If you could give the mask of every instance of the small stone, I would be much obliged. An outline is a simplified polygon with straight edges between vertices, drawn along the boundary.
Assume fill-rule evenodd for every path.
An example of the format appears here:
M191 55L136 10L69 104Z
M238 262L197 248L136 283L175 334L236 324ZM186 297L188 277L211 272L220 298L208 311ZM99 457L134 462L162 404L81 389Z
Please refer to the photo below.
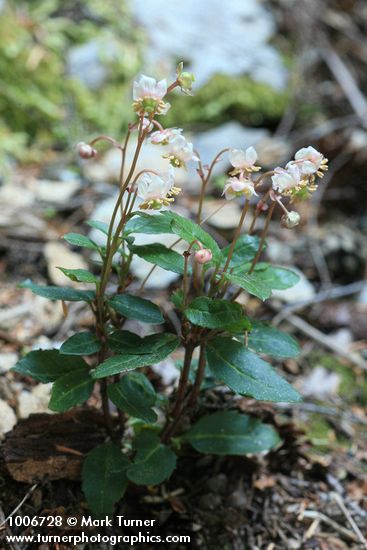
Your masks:
M88 265L81 256L81 255L70 250L70 247L65 244L57 242L48 242L44 248L44 252L47 263L49 277L55 285L66 286L74 286L76 285L57 268L62 267L69 269L88 269Z
M34 185L34 192L36 197L40 200L51 203L63 204L68 202L79 189L81 185L80 181L76 179L68 181L58 181L42 179L43 180L37 180Z
M240 218L241 212L240 206L237 201L217 200L212 200L204 203L203 207L202 218L205 219L211 215L210 219L206 223L220 229L232 229L236 227ZM217 212L215 211L222 206L222 208Z
M340 375L321 366L316 366L307 377L302 380L300 390L303 396L307 397L311 397L314 399L324 399L333 395L336 395L341 381Z
M316 292L313 286L302 272L294 267L292 266L288 268L295 272L299 275L300 279L297 284L292 287L285 290L274 290L271 297L280 299L280 300L290 304L311 300L314 298Z
M50 399L52 383L49 384L39 384L33 387L31 391L22 391L18 397L18 403L17 410L19 418L28 418L29 414L49 412L48 405Z
M0 399L0 439L6 433L12 429L16 423L16 416L13 410L4 400Z
M12 353L8 352L10 353L1 353L0 356L0 374L2 374L6 372L12 368L14 366L18 359L18 355L16 353Z

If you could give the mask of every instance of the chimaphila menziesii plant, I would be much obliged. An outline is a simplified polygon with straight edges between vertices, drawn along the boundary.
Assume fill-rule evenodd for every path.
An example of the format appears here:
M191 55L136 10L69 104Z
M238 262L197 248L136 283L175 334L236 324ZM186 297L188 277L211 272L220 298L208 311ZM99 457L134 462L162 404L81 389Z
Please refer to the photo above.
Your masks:
M95 319L94 329L73 334L59 349L32 351L18 362L13 370L43 383L53 382L50 409L63 412L86 402L93 392L99 388L108 441L94 449L86 457L83 468L83 488L90 507L96 515L111 514L115 502L122 497L129 482L140 485L158 485L170 476L184 445L191 445L197 452L224 455L241 455L269 450L279 444L279 437L273 427L228 406L225 410L197 415L198 405L204 389L221 383L237 394L264 401L297 402L301 397L261 356L284 358L298 355L298 345L291 337L248 317L245 309L237 300L242 291L265 301L275 289L285 289L297 283L298 276L292 271L260 261L269 225L275 208L282 209L281 224L290 229L299 223L300 215L284 206L298 199L306 199L316 188L316 180L327 168L327 160L312 147L301 148L285 167L261 173L254 147L243 150L224 149L207 166L179 128L166 128L161 124L170 106L166 98L177 87L189 96L194 78L179 65L173 84L143 76L133 85L133 108L136 118L128 127L123 144L105 135L77 146L80 157L92 160L97 154L95 147L99 141L106 141L121 152L120 190L109 225L92 220L88 224L105 235L105 245L100 246L84 235L69 233L63 237L69 244L93 250L99 258L91 272L84 269L60 269L73 281L85 284L82 288L42 286L27 280L22 286L50 300L61 300L67 313L67 301L83 301L89 307ZM228 199L242 203L242 212L231 243L222 249L203 226L206 221L202 216L203 201L216 163L226 157L232 166L222 194ZM154 303L142 295L147 280L156 266L182 275L182 285L170 296L180 327ZM197 165L199 197L196 221L183 217L170 208L181 192L175 184L175 174L192 161ZM182 349L183 360L177 387L170 396L158 395L149 378L149 367L164 360L178 348ZM167 169L162 174L147 167L138 172L136 168L142 146L147 139L159 149L167 162ZM134 254L151 263L152 269L135 294L130 291L132 278L129 269ZM159 235L169 233L187 244L183 255L161 244ZM150 325L145 338L124 329L125 322L131 319ZM134 133L136 137L135 152L130 167L125 162L127 144ZM157 235L157 243L135 245L135 234ZM259 217L263 217L260 236L254 235ZM251 215L248 233L243 232L245 218Z

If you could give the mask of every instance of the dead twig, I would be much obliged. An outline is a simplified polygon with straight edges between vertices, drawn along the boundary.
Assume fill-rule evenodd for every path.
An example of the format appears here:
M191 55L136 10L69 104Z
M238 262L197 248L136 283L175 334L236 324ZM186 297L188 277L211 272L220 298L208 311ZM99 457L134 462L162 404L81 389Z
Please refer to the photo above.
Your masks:
M314 520L317 519L333 528L336 531L342 535L346 538L354 542L358 542L358 539L355 533L344 527L338 524L338 523L322 513L314 510L306 510L301 513L301 519L305 518L309 518Z
M4 519L0 525L0 530L8 521L22 506L33 492L35 490L38 485L38 483L34 483L36 484L32 485L30 489L29 489L24 497L12 512Z
M286 320L288 322L305 334L323 346L331 350L337 355L364 370L367 371L367 362L360 355L345 348L340 345L333 339L329 337L316 328L314 327L298 316L294 315L289 315Z
M350 513L346 507L343 501L341 496L337 493L336 492L331 495L345 516L359 540L364 546L366 549L367 547L367 541L365 537L363 535L358 526L355 522Z
M335 299L355 294L362 290L367 284L365 281L359 281L343 286L335 286L321 291L311 298L297 303L286 306L272 319L272 325L276 326L282 321L287 318L289 314L300 311L310 305L333 299Z

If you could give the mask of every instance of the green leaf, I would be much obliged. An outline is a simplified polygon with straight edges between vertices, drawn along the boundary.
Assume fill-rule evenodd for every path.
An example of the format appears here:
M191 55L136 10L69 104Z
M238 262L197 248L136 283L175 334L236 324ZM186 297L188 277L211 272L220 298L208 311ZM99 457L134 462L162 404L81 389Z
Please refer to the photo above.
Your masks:
M170 448L161 443L159 437L153 432L144 429L137 437L134 442L134 447L136 451L136 456L132 465L130 465L127 471L127 476L129 480L138 485L156 485L161 483L170 476L176 466L176 456Z
M109 225L106 223L101 221L95 220L90 220L85 223L91 227L98 230L103 233L107 236L108 235Z
M89 368L86 362L80 356L67 356L60 354L58 350L37 350L31 352L19 361L11 370L16 372L25 376L29 376L40 382L44 383L53 382L65 374L80 370L86 370Z
M128 294L121 294L114 297L109 301L109 305L116 311L128 319L135 319L145 323L158 324L165 323L160 309L155 304L148 300Z
M159 341L155 342L154 349L151 353L144 353L141 351L137 354L123 353L108 359L99 365L92 374L92 378L102 378L120 373L129 371L141 367L157 363L163 360L177 348L180 342L179 338L172 334L164 333L160 335Z
M132 218L126 224L124 233L127 235L133 233L156 234L160 234L165 233L169 234L173 233L171 226L171 219L160 214L149 214L141 212L135 212Z
M202 453L221 455L242 455L266 451L274 447L279 443L280 439L277 433L272 426L264 424L252 417L233 411L226 411L224 412L218 412L202 417L185 435L183 439L187 441L198 451Z
M172 231L188 243L192 243L192 241L197 240L206 248L211 249L214 259L219 259L221 255L219 247L215 240L200 226L188 219L181 216L176 213L167 211L162 213L161 215L171 219L171 225ZM193 247L195 249L199 248L196 242Z
M248 348L258 353L265 354L271 357L280 358L288 358L295 357L300 353L300 348L296 340L289 335L272 327L266 325L262 323L253 323L251 331L248 337Z
M99 279L87 270L83 269L70 269L59 267L57 268L66 276L71 280L77 282L92 283L96 283Z
M157 415L151 407L155 405L157 398L156 393L152 385L148 379L144 374L137 372L124 375L119 382L108 386L108 394L110 399L117 407L125 412L132 417L139 418L148 423L154 423L157 419Z
M239 237L236 243L231 260L229 267L230 268L243 265L248 262L252 261L255 256L259 246L260 239L256 236L246 235L244 234ZM231 245L229 245L221 250L222 258L224 264L227 260Z
M65 374L56 380L52 387L51 398L49 404L49 409L60 412L64 412L87 401L93 391L94 381L90 376L87 370L78 370L76 371Z
M201 297L194 299L184 313L187 318L192 324L212 329L223 328L240 323L245 318L243 310L240 304L226 300L207 298L209 297ZM249 322L248 324L249 328L251 326Z
M75 301L80 301L91 302L95 297L95 292L88 290L79 290L71 288L66 287L48 286L42 286L34 283L28 279L19 285L22 288L26 288L30 289L33 293L48 299L52 300Z
M91 355L97 352L101 349L101 344L96 336L89 332L81 332L72 336L67 340L63 343L59 350L61 354L74 355Z
M122 498L126 490L128 482L126 475L126 471L129 465L129 461L121 453L118 447L114 444L110 442L94 448L87 456L83 464L82 473L82 487L88 503L89 507L95 516L104 518L106 516L112 515L115 503Z
M259 400L278 402L299 402L301 398L297 391L285 380L277 374L275 370L266 362L252 352L248 351L244 345L228 337L219 337L208 342L207 349L207 357L209 368L216 378L224 382L233 391L242 395L250 396Z
M81 234L73 233L68 233L63 236L63 239L67 241L71 245L85 248L89 249L98 250L99 248L97 244L93 241L87 237Z
M275 266L275 267L265 263L260 263L257 267L254 274L259 281L268 287L272 289L283 290L292 287L299 282L300 278L298 274L291 270L280 267Z
M250 294L255 296L263 300L269 298L271 294L271 288L258 278L257 274L245 274L237 275L226 272L223 275L225 279L245 290Z
M143 259L168 271L180 274L184 274L184 257L177 252L159 243L151 243L153 244L142 245L138 246L134 245L130 247L131 251L138 256Z
M110 349L118 353L124 353L141 355L154 353L161 347L166 345L166 343L171 341L173 335L168 333L158 333L143 337L139 337L137 334L122 330L115 330L108 338L108 342Z

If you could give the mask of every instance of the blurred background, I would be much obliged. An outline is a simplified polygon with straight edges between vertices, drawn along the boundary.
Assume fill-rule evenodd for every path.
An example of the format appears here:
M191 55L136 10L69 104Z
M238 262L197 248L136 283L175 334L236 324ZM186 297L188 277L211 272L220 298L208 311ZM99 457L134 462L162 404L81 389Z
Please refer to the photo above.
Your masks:
M53 346L77 326L89 327L90 318L74 304L66 321L59 306L16 288L14 284L28 277L43 283L67 284L55 266L85 267L88 258L64 245L59 237L71 230L87 231L84 222L90 218L108 220L116 189L119 159L115 152L102 149L95 162L78 162L73 146L103 133L122 141L127 123L132 120L131 101L132 80L141 72L156 78L174 77L179 60L197 77L193 98L173 93L171 111L161 122L183 128L208 163L222 147L245 148L254 144L264 169L285 164L300 147L312 145L330 159L330 168L311 201L295 205L302 217L301 225L292 231L281 230L278 217L271 226L267 259L300 271L301 281L295 289L277 296L265 307L249 301L247 308L296 335L304 346L301 359L282 362L286 374L309 402L295 414L298 428L313 448L307 451L312 471L319 469L334 479L333 491L344 482L343 491L366 511L366 477L367 443L365 438L367 391L367 301L366 270L367 248L367 3L363 0L130 0L0 0L0 281L0 336L3 346L0 355L0 405L1 409L0 434L11 428L18 418L46 410L49 388L40 385L24 387L8 372L23 348ZM224 245L237 223L240 207L233 201L211 220L208 229ZM178 207L189 216L194 211L199 185L194 168L180 172L180 183L185 190ZM218 164L204 215L208 215L220 205L227 161ZM148 291L165 304L176 281L166 272L157 272ZM285 468L293 461L300 438L290 428ZM143 150L143 163L160 167L159 152L148 146ZM135 275L143 278L147 267L140 262L132 267ZM323 510L337 521L344 521L334 511Z

